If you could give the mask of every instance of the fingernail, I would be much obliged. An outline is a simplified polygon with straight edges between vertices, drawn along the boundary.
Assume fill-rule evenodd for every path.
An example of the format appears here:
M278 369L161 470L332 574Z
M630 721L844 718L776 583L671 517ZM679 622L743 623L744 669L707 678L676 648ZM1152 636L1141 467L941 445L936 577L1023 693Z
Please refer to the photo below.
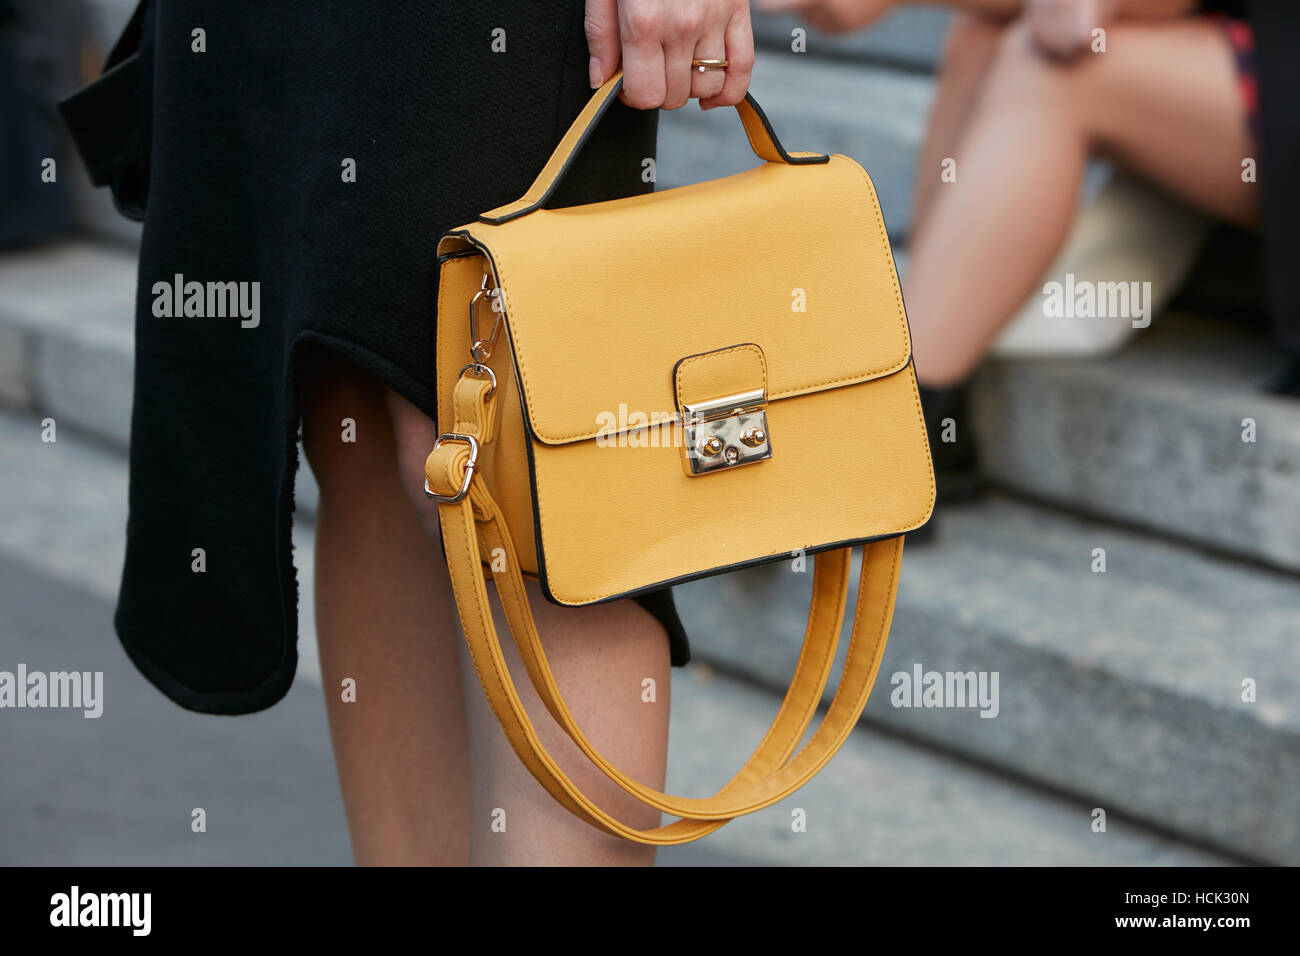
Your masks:
M595 89L601 85L603 72L598 58L594 57L589 57L589 79L591 87Z

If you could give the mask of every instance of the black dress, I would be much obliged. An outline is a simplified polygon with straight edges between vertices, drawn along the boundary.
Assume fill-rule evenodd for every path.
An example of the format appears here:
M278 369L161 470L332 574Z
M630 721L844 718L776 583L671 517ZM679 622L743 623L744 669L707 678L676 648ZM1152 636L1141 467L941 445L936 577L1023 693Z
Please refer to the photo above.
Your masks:
M63 111L96 182L111 186L120 211L144 222L136 312L136 356L127 555L115 621L124 648L144 675L183 708L216 713L244 713L268 707L285 695L296 669L297 591L290 536L299 417L294 386L294 356L309 348L328 348L365 368L429 415L434 416L435 249L439 234L523 193L590 94L582 0L506 0L454 3L423 0L144 1L97 82L64 102ZM618 107L607 116L554 205L597 201L644 191L642 159L654 155L657 114ZM690 652L669 590L640 599L669 632L673 664L684 664ZM244 311L220 316L222 298L192 297L190 283L237 283ZM206 571L194 571L196 548L203 548Z

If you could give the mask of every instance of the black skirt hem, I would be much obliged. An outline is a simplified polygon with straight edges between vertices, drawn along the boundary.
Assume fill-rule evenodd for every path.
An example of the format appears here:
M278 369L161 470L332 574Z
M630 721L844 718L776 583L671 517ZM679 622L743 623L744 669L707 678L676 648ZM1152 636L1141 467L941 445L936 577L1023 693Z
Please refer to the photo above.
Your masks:
M293 557L293 516L296 511L294 489L298 466L298 424L300 413L294 374L299 348L306 345L322 346L353 362L407 400L436 421L436 400L432 391L389 360L356 343L309 329L294 336L290 347L284 399L286 452L281 480L282 496L279 506L279 565L284 622L281 631L281 656L274 669L249 687L208 690L195 689L176 677L174 672L154 659L134 637L133 630L119 610L114 616L114 628L125 653L147 680L168 698L188 711L231 716L269 709L288 693L296 676L298 661L298 572ZM684 666L690 659L689 645L669 592L656 592L634 599L659 620L669 637L671 666Z

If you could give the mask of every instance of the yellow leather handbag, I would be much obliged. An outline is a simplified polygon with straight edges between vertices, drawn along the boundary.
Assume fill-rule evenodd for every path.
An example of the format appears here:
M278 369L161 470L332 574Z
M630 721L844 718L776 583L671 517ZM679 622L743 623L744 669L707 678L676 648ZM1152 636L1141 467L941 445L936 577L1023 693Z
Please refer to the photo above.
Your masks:
M467 644L487 697L517 755L541 784L571 812L604 831L651 845L685 843L786 797L824 766L853 729L867 700L885 647L894 605L904 534L929 520L935 489L900 289L875 189L862 167L845 156L785 152L758 105L748 96L737 108L760 166L723 179L591 205L542 208L622 83L617 75L595 92L525 196L441 237L437 318L438 414L444 429L426 463L426 492L438 502L444 547ZM816 554L809 624L793 679L768 735L732 781L711 798L679 798L646 787L611 765L585 738L559 693L528 606L523 576L535 576L548 600L567 607L593 604L799 554ZM623 790L679 820L651 830L635 830L606 813L578 788L543 747L512 683L488 604L486 574L492 574L525 668L547 710L593 763ZM819 728L795 754L828 682L848 598L851 545L864 547L851 641L839 685Z

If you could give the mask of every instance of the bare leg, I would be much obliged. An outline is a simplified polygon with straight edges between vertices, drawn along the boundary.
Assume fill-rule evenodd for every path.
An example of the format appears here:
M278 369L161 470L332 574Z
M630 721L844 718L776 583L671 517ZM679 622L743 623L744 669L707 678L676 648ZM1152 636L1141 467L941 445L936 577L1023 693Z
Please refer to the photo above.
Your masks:
M423 531L419 515L397 479L396 446L382 386L343 360L316 352L300 366L304 375L304 445L321 489L316 538L317 621L323 683L337 765L357 864L465 865L468 861L469 779L468 741L449 585L440 553ZM343 702L340 683L347 677L356 680L356 702ZM355 420L355 443L342 441L344 417Z
M907 278L907 296L919 379L931 386L951 385L969 374L1001 327L1028 296L1061 247L1073 216L1086 160L1092 151L1107 155L1212 214L1242 224L1256 221L1258 200L1252 186L1240 181L1241 160L1250 152L1230 49L1215 26L1196 18L1156 24L1122 22L1109 29L1107 53L1085 55L1068 65L1054 64L1033 51L1021 24L1006 30L995 62L980 90L972 118L957 152L957 181L939 186L912 257Z
M940 177L944 160L955 156L981 85L997 53L1002 34L1010 20L956 12L947 36L926 136L919 156L909 240L914 246L918 242L935 195L942 184Z
M618 768L647 784L662 790L666 771L670 678L668 638L657 620L632 600L576 610L550 605L530 583L531 604L546 653L573 714L589 738ZM471 664L464 662L463 680L472 756L469 838L471 863L478 865L652 865L655 849L606 835L571 816L532 777L512 751L486 701ZM543 741L564 770L601 806L631 825L645 828L659 825L659 814L623 793L595 770L540 703L520 662L493 593L498 631L520 696ZM431 534L437 534L435 505L423 499L423 465L437 433L435 423L391 392L390 403L405 483L414 500L421 502ZM642 701L644 678L654 679L657 699L653 703ZM505 831L498 830L504 813Z

